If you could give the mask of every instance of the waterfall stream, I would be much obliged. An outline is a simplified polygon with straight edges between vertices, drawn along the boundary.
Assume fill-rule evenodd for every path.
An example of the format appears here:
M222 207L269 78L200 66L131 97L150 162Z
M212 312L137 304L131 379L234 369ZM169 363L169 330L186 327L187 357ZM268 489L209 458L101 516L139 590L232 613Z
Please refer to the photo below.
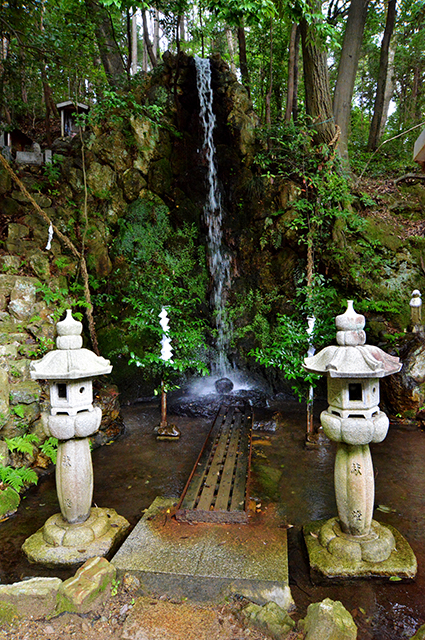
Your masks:
M206 201L204 207L204 217L208 231L207 245L210 274L212 278L212 302L217 333L216 346L218 354L217 371L218 375L224 375L229 367L227 352L230 336L230 325L226 309L226 300L228 291L230 287L230 260L223 246L223 213L220 192L219 192L215 159L216 152L213 137L216 119L213 109L213 94L211 86L211 69L209 60L195 56L197 87L200 104L200 118L204 133L202 152L205 158L207 166L207 182L208 188Z

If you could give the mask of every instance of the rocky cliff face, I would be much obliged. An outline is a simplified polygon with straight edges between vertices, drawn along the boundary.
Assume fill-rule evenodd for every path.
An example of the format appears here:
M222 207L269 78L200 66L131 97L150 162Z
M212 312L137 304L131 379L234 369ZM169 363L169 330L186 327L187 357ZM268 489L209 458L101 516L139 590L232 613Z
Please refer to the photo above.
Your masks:
M54 144L56 176L35 166L18 170L25 185L56 226L80 248L83 244L90 273L102 355L117 358L126 340L126 329L121 323L126 310L122 300L104 306L113 289L120 290L128 275L124 258L117 250L115 241L134 204L154 201L166 207L173 229L180 229L186 221L196 225L198 246L204 246L206 231L202 214L206 195L206 162L201 153L201 133L194 61L190 57L165 54L163 63L152 75L144 77L136 90L137 108L111 106L81 138L59 139ZM247 323L263 300L272 301L270 315L290 309L297 274L305 262L305 252L294 229L294 205L303 186L281 176L267 177L256 161L256 153L262 148L257 135L258 119L244 89L220 58L212 59L218 178L224 200L224 240L232 262L232 305L245 300L236 322ZM28 379L28 362L53 345L55 312L75 302L77 262L56 237L47 251L48 228L24 195L11 183L9 175L0 171L0 229L3 242L0 251L0 355L3 381L0 394L0 413L4 435L17 433L19 417L13 407L24 406L25 424L38 431L41 390ZM406 234L400 218L405 208L394 208L398 194L391 193L386 208L388 216L377 215L362 204L362 196L355 196L355 203L366 224L359 230L350 229L341 219L335 226L324 261L316 266L344 295L370 299L370 309L364 310L369 318L370 339L384 346L389 336L408 327L410 290L425 285L422 254L425 244L420 234ZM245 334L245 352L252 346L255 336ZM391 298L397 298L398 308L391 309ZM399 200L408 201L409 195L399 194ZM209 291L205 290L205 313Z

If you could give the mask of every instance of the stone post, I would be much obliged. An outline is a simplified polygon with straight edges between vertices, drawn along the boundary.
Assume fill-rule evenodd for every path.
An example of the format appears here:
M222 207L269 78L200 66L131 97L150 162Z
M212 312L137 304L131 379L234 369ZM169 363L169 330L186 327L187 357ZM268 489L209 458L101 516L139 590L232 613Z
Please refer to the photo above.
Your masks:
M410 302L411 320L411 329L413 333L423 333L423 328L421 316L421 309L422 305L421 294L419 290L415 289L412 293L412 295Z

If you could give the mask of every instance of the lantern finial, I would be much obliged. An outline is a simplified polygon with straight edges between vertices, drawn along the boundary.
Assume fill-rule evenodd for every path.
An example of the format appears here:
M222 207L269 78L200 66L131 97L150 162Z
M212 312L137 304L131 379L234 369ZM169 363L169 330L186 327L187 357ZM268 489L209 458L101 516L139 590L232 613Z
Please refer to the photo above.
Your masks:
M366 335L364 330L365 322L365 317L354 310L352 300L347 300L347 309L344 314L339 315L335 318L335 322L337 330L336 339L339 346L354 346L366 344Z
M57 323L57 330L58 336L56 340L56 345L58 349L81 349L83 342L81 335L82 331L82 323L74 319L72 315L72 310L68 308L65 319Z

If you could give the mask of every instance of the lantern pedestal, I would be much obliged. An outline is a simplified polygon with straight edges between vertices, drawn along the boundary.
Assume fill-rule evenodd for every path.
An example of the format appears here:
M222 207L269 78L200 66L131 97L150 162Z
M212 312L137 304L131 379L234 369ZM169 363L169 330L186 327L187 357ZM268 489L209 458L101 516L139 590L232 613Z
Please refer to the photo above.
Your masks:
M350 579L365 578L376 578L389 579L395 577L405 580L414 580L418 568L416 558L410 546L403 536L394 528L389 525L383 525L372 519L371 533L363 539L354 539L341 531L338 517L325 521L317 521L303 526L303 533L309 559L311 579L316 584ZM389 549L393 549L385 560L378 560L382 555L387 556ZM371 560L362 559L369 556Z
M387 354L377 347L365 345L366 335L364 331L365 318L354 311L352 301L348 301L347 311L336 318L337 346L326 347L316 355L305 358L304 367L308 371L328 376L328 409L321 414L321 424L327 436L338 444L334 476L338 517L327 521L315 522L304 527L304 536L309 556L312 578L320 577L330 579L377 577L397 577L401 579L414 579L417 569L417 562L412 550L405 539L394 528L372 520L375 488L373 467L369 444L382 442L386 437L389 426L389 419L379 408L379 378L398 372L402 368L399 359Z
M22 547L30 562L53 566L69 566L82 563L91 557L104 556L111 552L130 527L129 523L112 509L91 508L93 493L93 472L89 440L89 436L94 435L100 426L102 414L100 408L93 406L92 377L110 372L112 368L109 361L82 347L82 324L74 320L69 309L65 320L57 324L58 337L56 341L57 349L48 353L42 360L33 362L31 366L32 379L45 379L50 381L50 401L51 407L46 434L59 439L56 466L56 486L61 513L50 517L42 528L25 541Z
M90 558L100 556L106 556L116 548L123 538L129 527L128 521L117 514L115 510L106 508L91 508L87 520L82 523L71 524L64 519L61 513L55 514L48 519L43 527L25 541L22 548L28 559L32 563L42 564L48 567L61 566L65 567L83 563Z

